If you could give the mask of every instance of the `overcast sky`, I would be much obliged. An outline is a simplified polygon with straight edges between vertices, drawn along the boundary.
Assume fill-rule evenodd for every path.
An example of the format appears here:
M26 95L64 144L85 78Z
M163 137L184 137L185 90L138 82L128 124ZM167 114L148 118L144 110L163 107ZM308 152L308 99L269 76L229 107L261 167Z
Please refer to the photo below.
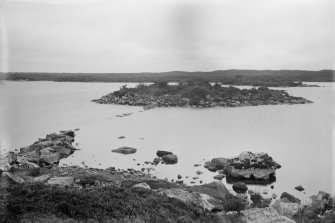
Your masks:
M335 1L330 0L186 0L42 0L1 0L0 15L0 61L1 71L48 72L153 72L177 70L194 71L204 71L224 69L300 69L309 70L334 69L335 53Z

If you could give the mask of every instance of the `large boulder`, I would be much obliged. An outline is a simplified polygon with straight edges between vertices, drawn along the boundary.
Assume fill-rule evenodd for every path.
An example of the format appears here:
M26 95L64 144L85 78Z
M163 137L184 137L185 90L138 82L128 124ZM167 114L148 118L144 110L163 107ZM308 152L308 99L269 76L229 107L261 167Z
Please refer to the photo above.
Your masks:
M197 192L209 195L210 196L217 199L224 200L227 196L231 195L228 190L223 183L222 183L218 181L214 181L208 184L198 185L196 185L191 187L188 189L192 192Z
M272 206L274 208L278 211L279 214L287 217L292 218L297 214L300 208L300 205L297 203L288 203L282 200L276 200Z
M275 173L276 169L282 167L271 158L268 154L264 153L243 152L236 157L231 158L227 159L223 158L217 158L213 159L205 164L205 167L211 171L223 170L223 171L227 176L227 181L241 180L242 181L256 183L272 183L275 179Z
M25 182L25 180L19 175L8 172L3 172L2 175L7 177L13 182L19 184L21 184Z
M112 150L112 152L124 154L131 154L136 153L137 149L136 148L128 147L120 147L120 148Z
M196 192L191 193L187 191L181 189L175 188L171 188L173 189L165 189L160 191L159 194L169 196L167 197L175 198L184 202L185 203L199 206L206 210L211 211L215 209L216 210L223 210L223 205L221 201L210 196L209 195Z
M243 216L240 222L247 223L293 223L296 222L284 216L279 215L277 211L273 208L272 207L268 207L266 208L255 208L247 209L241 212Z
M158 150L156 153L157 156L160 157L171 154L174 154L172 152L168 151Z
M173 154L170 154L162 156L162 160L167 164L176 164L178 162L178 158L177 155Z

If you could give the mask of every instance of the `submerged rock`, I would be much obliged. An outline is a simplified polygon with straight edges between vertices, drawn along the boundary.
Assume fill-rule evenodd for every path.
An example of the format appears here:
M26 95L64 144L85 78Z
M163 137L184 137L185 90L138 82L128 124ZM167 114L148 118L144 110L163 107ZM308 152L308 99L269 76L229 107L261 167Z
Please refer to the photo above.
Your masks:
M136 153L137 149L136 148L128 147L120 147L120 148L112 150L112 152L124 154L131 154Z

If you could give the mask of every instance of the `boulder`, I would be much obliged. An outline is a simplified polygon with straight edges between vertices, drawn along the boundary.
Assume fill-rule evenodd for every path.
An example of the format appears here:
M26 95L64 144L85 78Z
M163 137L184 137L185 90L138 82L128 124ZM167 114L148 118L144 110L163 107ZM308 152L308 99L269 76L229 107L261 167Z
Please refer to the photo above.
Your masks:
M158 150L156 153L157 156L160 157L171 154L173 154L173 153L168 151Z
M297 203L290 203L284 202L281 200L276 200L274 204L271 206L274 208L278 211L279 214L285 216L289 218L293 218L298 212L300 208L300 205Z
M211 171L216 172L217 170L221 170L225 169L228 163L228 159L226 158L221 157L219 158L213 158L210 162L206 162L205 164L205 168L209 169Z
M139 183L132 186L134 188L138 188L151 189L150 185L146 184L148 183L142 182L144 183Z
M217 174L219 175L215 175L213 178L217 180L221 180L226 176L223 174Z
M74 178L72 177L55 177L51 178L47 180L47 184L54 185L66 186L70 186L74 185Z
M229 191L228 190L223 183L222 183L218 181L214 181L208 184L198 185L196 185L191 187L188 189L192 192L197 192L201 193L206 194L212 197L220 200L224 200L226 197L230 195Z
M176 164L178 162L178 158L177 155L173 154L170 154L162 156L162 160L167 164Z
M297 198L290 194L286 192L283 192L280 197L280 199L284 200L282 199L286 198L289 202L293 203L297 203L299 204L301 203L300 199Z
M25 181L21 176L14 174L13 174L9 172L2 172L2 175L8 177L11 181L15 183L20 184L24 183Z
M279 215L277 211L274 208L270 207L266 207L268 208L255 208L247 209L241 212L243 216L240 222L247 223L274 223L272 222L279 223L292 223L296 222L284 216Z
M215 209L216 210L223 210L223 206L221 201L210 196L209 195L196 192L190 193L187 191L181 189L175 188L171 188L173 189L165 189L159 192L159 194L164 195L165 195L171 198L175 198L182 201L183 202L190 205L196 205L201 207L206 210L211 211Z
M124 154L131 154L136 153L137 149L136 148L128 147L120 147L120 148L112 150L112 152Z
M242 194L246 192L248 189L248 188L244 182L236 182L238 183L234 183L232 187L235 192L238 193L242 193Z
M47 175L43 175L33 178L33 182L39 182L43 183L47 181L50 177L50 174L45 174Z

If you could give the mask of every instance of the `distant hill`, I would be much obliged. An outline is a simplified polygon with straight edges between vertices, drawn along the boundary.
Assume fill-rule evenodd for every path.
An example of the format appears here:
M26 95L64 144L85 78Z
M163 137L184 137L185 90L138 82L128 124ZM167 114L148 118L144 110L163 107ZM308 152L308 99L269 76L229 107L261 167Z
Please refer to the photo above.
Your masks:
M227 84L250 85L283 86L293 82L333 82L335 79L335 70L306 71L304 70L236 70L233 69L229 70L220 70L208 72L193 72L177 71L153 73L148 72L138 73L27 73L19 72L4 74L6 73L0 73L0 80L15 80L42 81L73 82L156 82L160 81L173 82L183 82L197 80L201 80L213 82L219 82Z

